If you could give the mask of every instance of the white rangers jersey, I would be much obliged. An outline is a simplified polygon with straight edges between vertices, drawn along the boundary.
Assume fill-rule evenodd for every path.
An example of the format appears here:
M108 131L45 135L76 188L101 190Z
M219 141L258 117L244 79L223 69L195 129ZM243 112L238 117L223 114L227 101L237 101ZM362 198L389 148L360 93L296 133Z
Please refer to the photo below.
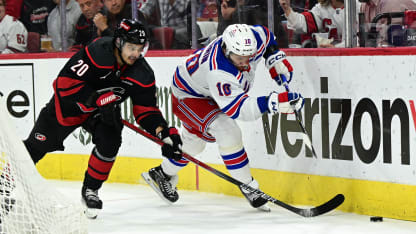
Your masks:
M340 47L345 47L344 26L344 8L334 8L331 4L324 6L318 3L308 12L299 13L292 11L288 17L287 15L288 25L287 23L288 28L295 30L296 32L312 34L313 33L324 32L328 32L328 38L332 38L336 41L341 42L335 46ZM360 3L356 0L356 12L359 12Z
M234 119L247 120L253 120L259 118L262 113L266 111L263 107L266 99L265 97L250 97L247 94L254 81L255 70L268 46L272 45L276 45L275 37L268 29L262 26L250 26L254 34L257 41L257 53L249 60L249 69L246 71L239 71L224 54L221 47L222 40L222 36L220 36L209 44L208 46L197 51L186 58L177 68L174 74L172 86L173 95L179 99L190 98L213 98L223 112Z
M27 31L23 24L19 21L13 17L6 14L0 22L0 53L6 54L9 53L21 52L25 52L27 47Z

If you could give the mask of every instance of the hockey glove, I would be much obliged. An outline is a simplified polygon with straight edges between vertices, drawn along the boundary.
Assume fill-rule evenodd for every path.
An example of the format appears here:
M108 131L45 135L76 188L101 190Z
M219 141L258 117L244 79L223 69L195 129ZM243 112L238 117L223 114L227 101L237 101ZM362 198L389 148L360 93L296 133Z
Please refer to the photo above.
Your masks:
M286 58L286 54L282 51L276 51L276 52L270 55L266 60L266 68L268 69L271 76L277 83L279 85L281 85L286 82L288 83L291 81L293 74L293 68Z
M112 91L108 91L104 92L97 91L88 99L87 104L92 107L97 107L99 111L99 116L102 122L105 124L113 126L120 127L121 123L120 107L117 102L121 97L117 95Z
M268 105L268 109L269 113L275 114L279 113L286 114L291 114L295 111L297 112L301 110L304 104L304 100L300 93L286 92L280 93L274 92L272 92L269 96L267 101Z
M159 132L158 136L164 143L162 146L162 155L168 158L173 159L177 161L181 159L182 157L182 141L180 137L176 128L172 127L167 128L167 127L160 132Z

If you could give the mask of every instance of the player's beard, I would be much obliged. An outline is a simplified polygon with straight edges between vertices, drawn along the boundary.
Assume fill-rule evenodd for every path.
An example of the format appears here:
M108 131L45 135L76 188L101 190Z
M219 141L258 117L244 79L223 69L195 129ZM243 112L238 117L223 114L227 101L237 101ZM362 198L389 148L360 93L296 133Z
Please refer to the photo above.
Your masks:
M242 66L237 66L238 70L243 71L245 71L249 69L249 65L244 65Z
M139 57L133 56L129 56L128 55L127 60L126 62L129 64L127 65L131 65L135 63L138 58Z

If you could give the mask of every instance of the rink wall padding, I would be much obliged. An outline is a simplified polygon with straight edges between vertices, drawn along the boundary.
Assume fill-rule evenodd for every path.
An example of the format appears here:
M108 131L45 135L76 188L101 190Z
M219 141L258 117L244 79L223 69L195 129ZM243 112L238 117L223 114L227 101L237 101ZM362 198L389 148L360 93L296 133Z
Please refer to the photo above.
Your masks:
M339 209L348 212L416 221L416 110L415 106L416 48L357 48L353 49L286 49L287 55L294 68L294 77L289 86L292 90L301 92L306 101L301 116L307 130L311 135L318 157L314 159L305 146L293 115L264 115L261 119L251 122L239 122L253 175L259 182L262 190L286 202L298 205L317 205L329 199L338 193L343 193L347 199ZM52 83L60 70L73 53L42 53L29 54L0 55L0 95L4 96L18 136L26 138L42 108L52 95ZM123 130L123 142L108 182L141 183L140 173L161 163L160 147L127 129ZM70 180L82 180L86 169L89 155L93 147L90 134L78 128L64 141L65 151L47 155L37 166L42 175L48 178ZM171 113L169 88L173 72L178 62L193 51L150 51L146 58L155 71L159 106L170 125L181 127L180 121ZM179 188L241 196L237 187L192 164L180 172ZM272 91L282 91L269 76L261 62L256 69L256 78L249 95L254 96L268 95ZM214 144L209 144L204 152L196 157L200 160L224 172L225 168ZM122 117L132 123L131 105L126 101L122 106Z

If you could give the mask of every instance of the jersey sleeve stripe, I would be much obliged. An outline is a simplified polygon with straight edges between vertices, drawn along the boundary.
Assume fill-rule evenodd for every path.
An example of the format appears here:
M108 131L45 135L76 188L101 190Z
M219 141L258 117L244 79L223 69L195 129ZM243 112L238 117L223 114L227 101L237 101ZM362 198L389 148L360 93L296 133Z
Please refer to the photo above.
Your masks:
M203 95L199 94L193 90L181 76L179 72L179 69L177 68L174 74L173 79L173 85L182 91L188 94L198 97L204 97Z
M234 119L238 118L240 111L241 107L246 99L248 98L248 95L244 93L243 93L238 96L228 105L222 109L223 112L229 116Z
M60 96L62 97L69 96L78 92L84 87L84 85L80 85L82 86L79 86L70 90L64 91L59 91Z
M134 104L133 109L134 116L137 116L142 115L148 112L155 112L160 113L160 112L159 108L152 106L143 106L135 105Z
M57 79L58 81L57 88L60 89L70 89L75 88L73 87L81 84L85 82L80 80L79 80L68 77L59 76Z
M239 72L236 78L237 78L237 81L239 81L240 85L241 83L243 79L242 80L243 75L242 72Z
M313 13L309 12L302 12L304 13L300 13L305 17L305 20L307 24L307 33L309 34L313 33L318 32L318 27L316 23L315 19L313 15Z
M271 34L268 28L263 26L261 26L261 27L265 33L266 35L266 40L265 45L267 46L269 43L271 38Z
M89 51L89 47L87 46L85 49L85 50L87 54L87 55L92 63L98 68L112 69L114 67L112 66L102 66L97 64L92 57Z
M216 62L217 57L217 53L219 45L218 41L215 46L213 50L210 55L210 70L216 70L217 68L217 60Z
M146 88L151 87L155 85L156 81L152 82L153 83L147 84L147 85L140 82L130 77L122 77L119 79L126 80L130 81L142 87Z
M74 117L65 117L63 116L60 102L60 98L57 91L57 87L56 80L55 80L53 85L55 93L54 95L54 99L56 112L56 116L59 123L64 126L73 126L79 124L80 124L86 120L89 116L91 114L84 114Z

